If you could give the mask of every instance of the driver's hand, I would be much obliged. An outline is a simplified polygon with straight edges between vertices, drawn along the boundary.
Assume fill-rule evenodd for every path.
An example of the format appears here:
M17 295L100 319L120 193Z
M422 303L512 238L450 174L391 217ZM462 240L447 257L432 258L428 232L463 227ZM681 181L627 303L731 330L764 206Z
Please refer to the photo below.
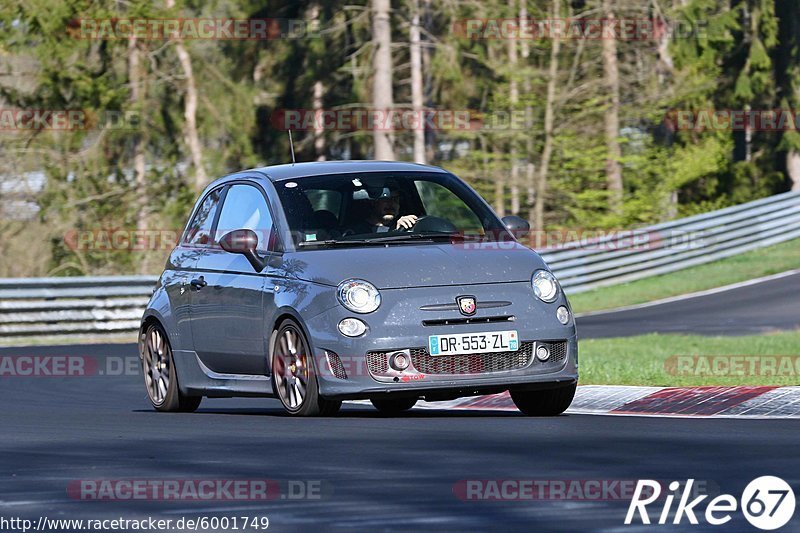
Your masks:
M416 223L419 218L415 215L407 215L399 218L397 222L396 229L411 229Z

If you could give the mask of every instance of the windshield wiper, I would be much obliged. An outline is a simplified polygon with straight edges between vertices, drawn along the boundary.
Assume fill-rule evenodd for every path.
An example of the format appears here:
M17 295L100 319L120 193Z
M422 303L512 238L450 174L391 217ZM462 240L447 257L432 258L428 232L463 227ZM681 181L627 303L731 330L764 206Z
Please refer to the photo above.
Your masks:
M412 233L370 238L365 240L365 242L376 243L398 242L422 240L450 240L459 236L456 234L443 232L441 233Z
M307 241L301 242L296 245L299 247L326 246L350 246L355 245L362 244L366 241L360 240L339 240L331 239L329 240L323 240Z
M335 239L314 241L305 241L297 244L298 247L323 247L371 245L390 243L415 242L423 241L448 240L454 238L458 238L458 234L444 233L407 233L409 234L389 235L381 237L375 237L364 239L340 240Z

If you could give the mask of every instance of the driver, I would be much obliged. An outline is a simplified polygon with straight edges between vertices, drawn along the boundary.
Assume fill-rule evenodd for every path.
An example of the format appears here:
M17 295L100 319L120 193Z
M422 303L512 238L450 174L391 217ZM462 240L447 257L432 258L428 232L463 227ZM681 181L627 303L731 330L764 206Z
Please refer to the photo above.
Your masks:
M391 191L388 187L383 187L381 193L376 197L371 199L371 205L369 214L366 221L369 224L371 232L386 232L391 229L400 230L409 230L415 225L418 219L417 215L411 215L399 216L400 210L400 195L398 190Z

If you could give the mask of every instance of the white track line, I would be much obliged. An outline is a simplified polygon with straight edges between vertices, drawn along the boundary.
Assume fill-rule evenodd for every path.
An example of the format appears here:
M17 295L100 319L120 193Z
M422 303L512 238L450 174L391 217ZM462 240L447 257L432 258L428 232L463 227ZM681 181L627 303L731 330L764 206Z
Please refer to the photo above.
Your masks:
M653 413L647 412L619 412L614 410L669 387L587 385L579 386L572 405L565 414L635 417L656 417L694 419L722 418L729 419L792 419L796 420L800 418L800 387L779 387L714 414ZM439 402L419 402L413 410L450 410L492 412L513 412L518 411L507 393L493 395L487 405L470 405L478 397L468 397ZM346 401L347 404L370 405L367 400ZM676 394L680 395L682 388L693 389L697 387L675 387Z
M576 318L607 314L639 309L651 307L668 303L716 294L736 289L795 275L800 273L800 269L795 269L786 272L749 280L711 289L670 297L634 305L620 307L607 310L592 311L588 312L575 314Z

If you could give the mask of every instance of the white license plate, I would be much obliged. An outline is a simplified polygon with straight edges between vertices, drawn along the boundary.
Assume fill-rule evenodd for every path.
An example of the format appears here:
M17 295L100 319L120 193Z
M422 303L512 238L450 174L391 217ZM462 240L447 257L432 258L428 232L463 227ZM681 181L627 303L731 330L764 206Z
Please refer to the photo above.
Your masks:
M435 335L429 336L429 352L432 356L474 354L494 352L510 352L519 350L519 338L516 330L484 333L468 333L448 335Z

